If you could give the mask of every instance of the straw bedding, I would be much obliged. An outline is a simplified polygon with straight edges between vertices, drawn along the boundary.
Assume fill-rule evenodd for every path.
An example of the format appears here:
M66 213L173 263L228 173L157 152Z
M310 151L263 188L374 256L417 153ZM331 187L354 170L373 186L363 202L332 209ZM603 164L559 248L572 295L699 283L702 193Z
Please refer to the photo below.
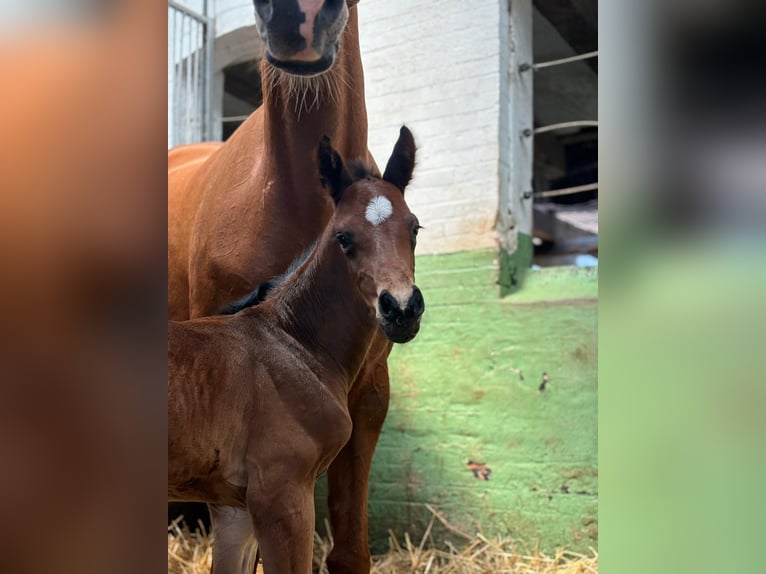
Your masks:
M431 539L431 527L437 519L450 528L436 512L420 542L414 543L407 534L402 541L391 534L389 540L389 552L373 557L372 574L589 574L598 572L598 554L591 548L592 556L585 556L561 550L553 556L548 556L536 551L519 550L518 545L508 539L488 538L480 534L471 537L460 532L456 533L464 540L464 544L454 545L448 542L439 547ZM202 528L191 533L187 527L173 524L168 529L168 573L173 574L209 574L211 562L211 541ZM332 547L332 541L315 534L314 555L314 571L320 574L327 574L325 560Z

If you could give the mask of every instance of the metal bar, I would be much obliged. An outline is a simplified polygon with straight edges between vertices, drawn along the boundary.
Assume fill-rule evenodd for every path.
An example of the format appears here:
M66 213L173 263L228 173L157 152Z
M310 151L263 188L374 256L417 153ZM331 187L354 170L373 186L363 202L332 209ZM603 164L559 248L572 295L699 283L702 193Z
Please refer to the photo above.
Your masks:
M227 122L234 122L243 121L250 117L250 113L246 115L230 116L225 116L221 118L221 121L226 123Z
M534 133L537 134L569 128L578 127L598 127L598 121L584 120L580 121L575 121L553 124L534 129Z
M187 82L186 100L187 104L187 142L194 142L195 134L195 95L194 91L196 87L194 83L194 34L197 23L190 19L187 37Z
M570 57L535 64L531 67L536 71L546 68L570 63L598 57L598 50Z
M184 64L183 51L183 38L186 15L181 12L177 12L178 16L178 27L177 36L175 42L178 50L176 62L177 77L176 84L176 92L177 96L176 103L176 116L178 139L176 145L184 144L183 127L183 121L184 113L183 106L184 102L183 95L183 68Z
M196 140L201 141L204 139L202 134L204 121L203 120L204 110L202 78L202 74L204 66L204 44L202 36L203 32L203 24L198 22L195 28L194 43L194 71L195 71L192 94L194 99L194 136Z
M203 89L204 107L204 124L203 136L204 140L212 140L215 132L214 127L212 95L213 74L215 39L215 20L212 18L208 18L204 28L205 54L205 76ZM208 4L206 0L205 4L206 16L207 14Z
M199 50L200 60L199 80L200 84L199 87L200 141L207 139L207 99L206 95L207 85L207 66L208 58L207 51L206 34L207 24L201 24L199 30Z
M169 41L172 45L172 48L169 47L170 66L172 66L172 72L169 89L172 93L171 94L172 109L169 113L172 124L171 137L171 145L175 146L177 141L176 127L177 123L175 118L176 110L176 67L175 63L176 57L176 18L177 12L169 8L169 22L172 14L172 31L169 30Z
M185 117L186 143L190 143L195 141L196 134L195 125L196 104L195 65L195 35L197 24L193 19L187 18L189 24L189 28L186 37L185 59L186 63L185 94L184 92L186 116Z
M173 91L170 100L173 107L170 130L172 145L178 145L211 139L213 134L212 101L212 83L215 33L214 28L214 20L207 15L212 4L207 0L203 2L203 15L173 0L168 0L169 17L172 23L169 34L172 71L169 89Z
M533 193L533 196L541 198L553 197L567 195L582 192L596 190L598 189L598 183L589 184L552 190L542 191Z
M191 87L189 79L189 38L191 23L188 16L184 14L181 18L183 23L183 31L181 34L181 58L184 64L182 75L183 89L181 93L183 101L183 139L184 143L189 143L189 91Z
M198 119L199 112L197 104L199 86L197 82L199 79L198 72L199 62L198 58L199 50L198 46L199 28L199 22L192 22L192 28L189 32L189 58L191 70L190 77L191 88L187 94L190 112L189 117L191 128L191 137L195 139L199 138L198 130L199 118Z
M199 125L199 135L200 141L204 141L206 129L206 112L205 83L207 67L207 55L205 31L206 24L201 24L198 28L198 63L199 67L198 72L198 103Z
M207 107L206 109L207 100L205 92L206 88L207 60L206 29L206 24L201 24L198 29L198 61L199 65L198 76L198 102L199 124L199 133L200 141L204 141L206 138L207 123L206 118Z
M181 89L180 91L181 79L180 45L181 37L179 31L183 23L181 12L174 10L173 13L173 145L181 144Z
M199 13L173 0L168 0L168 5L172 8L179 11L192 18L204 22L207 20L206 16Z

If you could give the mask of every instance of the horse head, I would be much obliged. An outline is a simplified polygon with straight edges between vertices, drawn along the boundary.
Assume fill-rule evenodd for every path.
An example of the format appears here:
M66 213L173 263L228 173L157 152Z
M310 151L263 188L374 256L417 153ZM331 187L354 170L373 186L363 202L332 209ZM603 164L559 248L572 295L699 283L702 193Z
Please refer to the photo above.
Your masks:
M335 204L335 211L330 224L339 249L345 254L356 277L360 294L374 311L381 329L392 342L402 343L412 340L418 332L425 306L422 294L414 282L414 254L419 224L404 200L404 191L411 178L415 160L415 145L412 133L402 126L399 137L382 177L375 175L372 170L359 163L349 171L337 151L332 148L326 137L319 146L318 157L322 182L329 190Z
M348 19L348 10L359 0L254 0L256 22L258 30L265 47L266 59L275 67L291 75L309 77L324 73L332 67L339 52L341 34Z

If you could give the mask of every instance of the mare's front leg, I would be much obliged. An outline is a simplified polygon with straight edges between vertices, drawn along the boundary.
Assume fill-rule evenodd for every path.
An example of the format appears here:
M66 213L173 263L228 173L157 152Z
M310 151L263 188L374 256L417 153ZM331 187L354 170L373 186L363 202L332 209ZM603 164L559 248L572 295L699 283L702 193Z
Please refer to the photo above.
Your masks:
M328 471L329 507L334 546L327 560L328 569L331 574L368 574L370 570L370 555L368 537L368 516L367 512L369 475L374 451L387 412L389 400L389 377L386 361L391 345L387 343L376 360L368 362L354 383L349 399L349 408L353 425L351 438L333 461Z
M256 547L251 516L247 509L225 506L209 505L214 542L213 547L212 574L255 574L257 566L255 562L256 554Z
M270 477L259 476L248 489L248 506L253 518L253 524L263 566L264 574L310 574L312 567L314 520L314 477L292 478L289 468L283 468L283 473L273 466L266 471Z

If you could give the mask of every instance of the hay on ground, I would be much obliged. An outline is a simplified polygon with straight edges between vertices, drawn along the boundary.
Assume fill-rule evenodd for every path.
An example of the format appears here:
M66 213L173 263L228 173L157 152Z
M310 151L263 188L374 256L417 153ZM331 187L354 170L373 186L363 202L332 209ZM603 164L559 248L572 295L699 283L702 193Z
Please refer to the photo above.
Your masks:
M435 519L443 520L436 512L420 542L414 543L407 534L401 542L391 532L389 538L389 552L373 557L372 574L589 574L598 572L598 554L591 548L592 556L586 556L571 552L560 551L551 557L537 551L518 550L518 545L508 539L486 537L480 534L473 537L457 532L466 541L458 547L448 542L437 548L430 535ZM209 574L212 556L211 539L203 529L192 532L185 526L174 523L168 528L168 574ZM314 555L314 571L320 574L327 574L325 561L332 547L332 540L315 534Z

